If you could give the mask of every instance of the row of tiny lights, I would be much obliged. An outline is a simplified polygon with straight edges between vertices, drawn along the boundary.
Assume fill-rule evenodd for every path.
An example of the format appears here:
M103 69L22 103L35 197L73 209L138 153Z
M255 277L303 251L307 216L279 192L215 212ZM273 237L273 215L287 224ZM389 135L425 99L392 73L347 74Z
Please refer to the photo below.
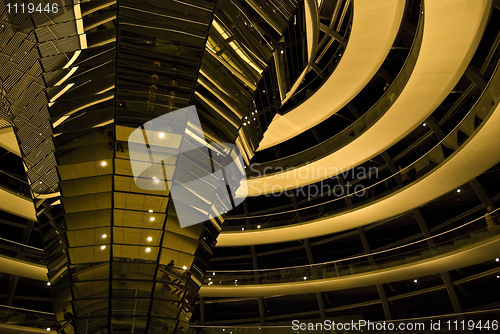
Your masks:
M248 116L245 116L245 118L247 121L242 124L246 126L248 124L250 124L250 120L248 120ZM255 115L257 114L257 110L254 111L256 112L252 112L251 115ZM254 116L253 118L254 122L256 119ZM265 92L264 90L263 92Z

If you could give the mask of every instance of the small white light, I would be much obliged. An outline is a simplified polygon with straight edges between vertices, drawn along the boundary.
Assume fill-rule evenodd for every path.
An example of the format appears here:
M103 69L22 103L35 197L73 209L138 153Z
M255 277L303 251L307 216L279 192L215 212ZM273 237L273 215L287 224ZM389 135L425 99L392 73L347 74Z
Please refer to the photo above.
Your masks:
M162 138L166 135L162 132L160 134L159 132L159 137Z
M304 280L307 280L307 277L303 277Z
M42 181L40 181L39 184L42 184Z
M281 50L281 54L285 53L283 52L285 51Z
M150 220L151 221L155 221L155 217L150 217L149 221Z
M150 209L149 212L152 213L153 213L153 210Z
M147 237L147 241L150 242L152 241L152 237Z
M103 250L107 248L105 247L107 246L103 245L100 247L102 251Z
M423 123L424 128L426 125L426 123Z
M101 238L102 237L104 240L107 236L107 234L102 234Z
M151 251L151 247L150 249L149 247L144 250L149 253Z
M154 183L156 183L156 184L160 182L157 178L156 180L155 178Z
M48 326L46 330L49 331L52 329L49 327Z
M107 162L106 161L102 161L101 163L101 167L102 165L103 167L107 165Z
M495 277L498 279L500 278L500 276Z
M182 267L183 270L187 270L187 267L185 266Z
M415 283L418 283L418 280L416 279L415 278L413 282Z
M462 191L459 189L457 189L457 193L460 193Z
M51 282L48 282L46 283L48 287L49 286L51 285Z
M242 231L244 231L244 228L242 228Z
M208 280L211 280L211 278L208 278Z
M496 262L500 262L500 258L496 258L495 260Z
M265 90L263 90L263 93L265 93Z
M213 275L215 275L215 272L213 272Z
M262 226L258 225L257 228L260 228Z

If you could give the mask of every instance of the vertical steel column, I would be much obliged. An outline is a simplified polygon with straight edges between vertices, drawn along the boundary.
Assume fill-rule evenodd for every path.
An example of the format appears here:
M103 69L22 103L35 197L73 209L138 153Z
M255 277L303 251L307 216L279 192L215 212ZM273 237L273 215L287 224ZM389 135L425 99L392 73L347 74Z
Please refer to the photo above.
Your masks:
M431 116L427 118L425 122L436 136L439 140L443 140L445 138L445 134L444 133L439 127L432 116Z
M200 297L200 302L199 300L200 308L200 317L201 325L204 326L205 326L205 304L204 297Z
M380 154L388 166L390 170L393 174L398 172L399 170L394 163L394 162L387 151L385 151ZM400 174L397 175L396 176L396 181L397 181L399 186L403 186L402 178Z
M443 272L445 273L441 273L441 277L442 277L452 304L455 313L461 313L462 309L455 291L454 287L452 283L448 272Z
M492 207L490 208L495 208L494 204L493 203L486 192L484 188L476 178L473 179L469 181L469 183L472 187L484 206L485 208Z
M376 285L382 305L384 313L386 320L391 320L392 316L390 310L383 286L380 284ZM357 229L364 248L367 254L371 253L371 248L366 237L365 231L364 231L363 227L358 227ZM370 264L374 269L375 267L375 263L372 256L368 256L368 259Z
M323 301L321 292L317 292L316 295L321 318L323 322L326 318L326 314ZM307 239L303 239L304 243L303 243L305 248L308 260L310 265L312 265L315 263L310 245L309 240ZM312 274L313 278L322 278L320 277L314 277L317 276L313 270L312 269Z
M260 320L260 324L263 325L265 324L265 313L264 308L263 297L258 297L258 303ZM256 249L254 245L250 245L251 251L253 268L258 270L258 262L256 253ZM243 201L243 206L245 214L246 224L248 227L251 223L248 217L249 215L249 211L247 201ZM259 278L257 274L255 274L255 278L256 284L260 284L261 283Z

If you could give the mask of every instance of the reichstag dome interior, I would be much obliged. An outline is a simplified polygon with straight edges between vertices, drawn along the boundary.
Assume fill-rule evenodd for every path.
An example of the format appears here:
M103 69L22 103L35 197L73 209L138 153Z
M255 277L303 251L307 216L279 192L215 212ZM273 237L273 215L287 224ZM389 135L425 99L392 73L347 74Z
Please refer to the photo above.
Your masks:
M440 333L500 333L500 27L500 0L29 0L0 0L0 333L137 334Z

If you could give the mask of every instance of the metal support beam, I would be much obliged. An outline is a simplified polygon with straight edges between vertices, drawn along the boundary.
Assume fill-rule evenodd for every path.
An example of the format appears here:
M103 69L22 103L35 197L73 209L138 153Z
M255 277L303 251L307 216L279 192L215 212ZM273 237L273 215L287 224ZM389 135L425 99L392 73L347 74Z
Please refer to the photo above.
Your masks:
M448 272L444 272L446 273L441 273L441 274L449 296L452 303L453 307L455 313L461 313L462 309L455 291L454 287L452 283Z
M326 320L326 314L324 304L322 297L322 293L321 292L317 292L315 293L317 298L320 312L321 320L324 321Z
M394 80L394 76L386 70L384 68L380 68L378 72L379 75L387 82L392 83Z
M399 170L394 163L394 162L387 151L385 151L380 154L388 166L392 174L397 173ZM396 181L397 181L399 186L403 186L402 178L400 174L397 175L396 176Z
M309 263L309 264L313 264L315 263L314 260L311 249L309 239L304 239L304 245L306 252Z
M343 193L347 194L347 191L343 177L339 174L338 176L337 174L337 180L339 184L342 188L343 189ZM347 207L350 208L352 208L353 204L352 199L350 196L347 196L345 199Z
M387 299L382 285L377 283L376 287L379 294L380 300L382 304L383 309L386 320L392 320L392 317ZM364 230L363 227L358 227L357 229L365 251L367 254L371 253L371 248L368 241ZM372 256L368 256L368 260L373 269L376 269L376 266Z
M288 194L292 195L290 197L293 204L295 210L297 210L296 213L297 218L298 222L303 222L304 220L304 218L302 216L300 211L298 210L299 208L298 202L295 195L295 192L291 192Z
M322 294L319 292L315 294L317 298L320 315L323 322L326 318L326 313L322 297ZM313 255L311 249L310 243L308 239L304 239L303 242L306 252L309 264L311 264L311 265L315 263ZM316 271L312 271L312 275L314 279L318 279L323 277L315 277L318 276Z
M432 116L428 117L425 122L436 136L440 141L444 139L445 138L445 134L444 133L439 127Z
M326 33L330 36L336 40L341 43L343 42L343 37L341 34L334 30L329 28L328 26L322 23L320 23L320 30Z
M261 325L265 325L265 310L264 306L263 299L262 297L258 297L258 303L260 319L260 323ZM253 269L259 269L255 245L250 245L251 250ZM244 211L246 219L246 224L248 227L251 223L249 217L248 219L249 214L249 210L247 201L244 201L243 204ZM256 285L261 283L257 273L255 271L255 281Z
M205 326L205 304L204 297L200 297L199 306L200 304L200 321L202 326Z
M472 187L481 201L485 208L490 208L495 209L495 207L493 203L486 192L486 191L476 178L473 179L469 181L469 183Z
M495 7L499 9L500 9L500 0L493 0L493 3L494 7Z
M355 106L350 102L346 106L354 117L357 119L358 119L362 116L361 115Z
M487 86L487 82L474 70L469 66L466 70L465 73L466 76L479 88L483 91L485 90Z
M423 216L418 208L416 208L412 210L412 212L425 238L427 238L431 237L431 234L429 229ZM438 254L437 248L433 240L427 240L427 243L431 250L434 256Z

